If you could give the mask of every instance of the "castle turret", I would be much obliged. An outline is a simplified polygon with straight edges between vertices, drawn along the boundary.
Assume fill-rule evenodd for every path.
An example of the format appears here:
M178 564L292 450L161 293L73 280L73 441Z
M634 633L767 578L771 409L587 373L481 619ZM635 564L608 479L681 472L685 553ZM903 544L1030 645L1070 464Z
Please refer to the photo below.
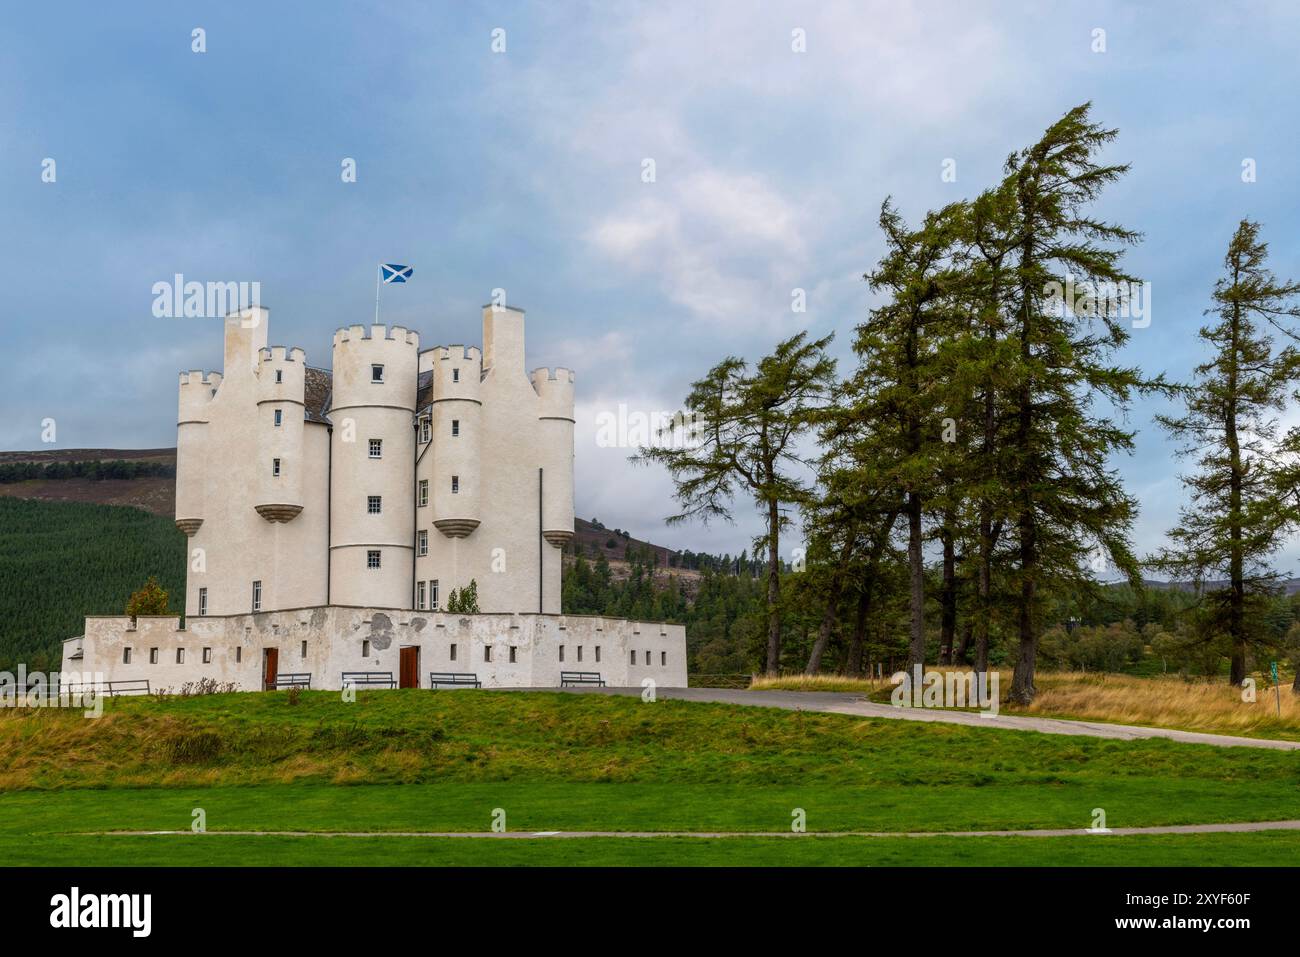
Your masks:
M453 346L436 352L433 367L432 393L429 413L433 446L430 467L427 471L431 492L432 517L435 528L449 539L469 536L480 525L481 495L481 409L480 387L482 360L478 349Z
M304 403L306 356L303 350L277 346L261 350L255 380L256 421L259 455L258 486L254 509L268 522L288 522L296 518L303 508L304 468Z
M357 325L337 331L334 337L331 417L331 510L330 599L333 604L407 607L411 604L414 509L415 410L419 356L419 334L399 327Z
M221 374L215 372L208 374L194 370L180 373L179 390L176 465L176 482L175 521L178 528L191 537L197 532L205 517L205 479L207 467L207 438L211 403L222 380Z
M533 371L532 382L538 397L538 447L543 472L542 535L551 545L562 549L574 536L574 427L575 421L574 374L570 369L558 368L552 371L542 368Z

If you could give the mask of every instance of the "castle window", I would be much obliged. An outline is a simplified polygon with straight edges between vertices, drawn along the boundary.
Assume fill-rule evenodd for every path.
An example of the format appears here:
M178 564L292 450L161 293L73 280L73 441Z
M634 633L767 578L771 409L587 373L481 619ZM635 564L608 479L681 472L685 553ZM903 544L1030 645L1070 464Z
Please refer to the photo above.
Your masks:
M419 506L426 506L428 503L428 479L418 481L418 496L417 501Z
M375 439L373 438L369 440L369 458L374 459L378 459L382 458L382 439Z
M179 646L176 650L176 664L184 664L184 648Z
M278 385L283 382L283 370L277 369L275 372L275 381ZM277 415L277 426L279 423Z
M149 656L149 664L158 664L159 660L159 650L156 646L150 649Z
M563 663L565 659L565 645L559 645L558 648L559 655L558 656L558 660Z
M457 657L457 645L453 642L449 647L449 661L456 661Z
M509 646L509 663L517 663L517 646Z
M666 651L661 651L661 666L666 667Z
M645 654L645 665L648 666L651 664L651 652L647 649L644 654Z
M367 550L367 569L377 569L381 568L381 555L380 550Z
M204 647L202 650L202 663L206 664L210 664L212 660L212 651L211 647Z
M279 428L282 424L282 409L275 409L273 419L274 417L274 426Z
M417 534L417 551L419 556L423 557L428 555L428 534L427 530L420 530Z
M372 376L372 383L382 383L384 380L384 366L381 364L372 364L371 368Z
M456 383L460 382L460 372L459 368L453 368L452 373L452 381Z
M580 644L576 649L576 658L578 662L583 662L583 648Z
M429 584L430 605L429 603L430 610L438 610L439 606L439 580L431 580Z
M124 647L123 652L123 664L128 666L131 662L131 657L132 651L131 647Z
M420 441L425 444L430 441L431 433L431 422L429 417L425 416L420 419L421 438Z
M277 457L278 458L273 458L273 476L278 478L281 474L281 459Z
M301 658L305 660L308 656L308 644L306 640L301 641Z
M261 611L262 601L262 582L258 580L253 582L252 587L252 611L257 612Z
M454 437L459 436L460 432L460 424L458 419L453 419L451 423L451 435Z
M601 661L601 650L600 646L594 646L594 659L597 664Z
M382 510L382 500L381 496L373 495L367 497L367 510L368 514L381 514Z
M451 492L454 494L458 494L459 490L459 478L456 474L451 477Z
M367 639L363 639L362 644L362 657L367 659L370 655L370 641Z
M242 647L236 647L235 652L235 659L236 663L242 663Z
M207 614L208 602L208 591L206 587L199 588L198 616L204 616Z
M484 645L484 662L489 663L492 661L492 647L489 645Z
M636 653L633 649L630 653L630 664L634 666L636 665Z
M424 610L426 601L426 582L422 580L417 583L417 597L416 606L417 610Z

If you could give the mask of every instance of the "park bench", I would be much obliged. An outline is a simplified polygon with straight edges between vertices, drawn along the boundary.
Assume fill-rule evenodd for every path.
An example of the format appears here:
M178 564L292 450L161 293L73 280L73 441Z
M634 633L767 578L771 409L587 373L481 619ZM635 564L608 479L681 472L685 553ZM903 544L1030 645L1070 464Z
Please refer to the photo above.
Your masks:
M396 684L392 672L342 672L342 684L345 688L349 686L356 687L369 686L395 688Z
M598 672L575 672L561 671L561 687L567 687L577 685L593 685L605 688L606 683Z
M274 679L274 689L277 690L287 688L303 688L310 689L311 685L311 673L278 673Z
M482 684L475 673L444 673L430 672L430 688L436 688L440 686L462 686L480 688Z
M115 696L137 694L150 694L150 685L148 679L132 679L128 680L106 681L64 685L59 688L60 693L74 694L83 693L89 691L114 697Z

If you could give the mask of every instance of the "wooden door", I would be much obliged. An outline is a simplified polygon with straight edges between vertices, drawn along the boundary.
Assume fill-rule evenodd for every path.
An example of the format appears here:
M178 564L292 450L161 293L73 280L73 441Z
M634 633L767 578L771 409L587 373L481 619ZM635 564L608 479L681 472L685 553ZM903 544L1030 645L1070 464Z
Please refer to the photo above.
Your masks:
M399 664L399 688L419 688L419 647L401 647L400 651Z
M263 677L265 690L274 690L276 680L278 673L278 649L274 648L268 648L264 650L264 673Z

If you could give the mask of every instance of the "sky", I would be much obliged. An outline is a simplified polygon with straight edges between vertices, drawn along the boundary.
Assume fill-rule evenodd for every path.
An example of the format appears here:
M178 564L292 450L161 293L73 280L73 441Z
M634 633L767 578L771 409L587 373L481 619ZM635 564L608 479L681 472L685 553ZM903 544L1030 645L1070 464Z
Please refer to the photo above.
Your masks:
M853 331L875 301L862 278L884 249L875 218L888 195L910 219L995 183L1007 154L1031 143L1068 108L1091 100L1096 120L1121 131L1104 158L1133 168L1096 206L1099 215L1144 233L1125 264L1151 285L1151 324L1134 331L1121 360L1181 380L1204 355L1196 335L1230 235L1242 216L1261 220L1277 274L1300 277L1299 5L1292 3L730 2L496 4L219 2L8 4L0 44L0 320L0 449L42 449L42 422L55 420L57 448L174 446L178 370L221 368L220 321L155 317L153 285L181 273L190 281L259 281L273 343L304 347L310 364L327 367L333 330L373 319L376 263L412 264L412 282L385 289L382 320L419 330L423 346L481 342L481 307L497 288L527 314L527 364L577 371L576 512L668 546L731 554L749 546L760 524L749 502L736 502L736 524L664 526L675 505L665 472L628 464L629 449L597 445L598 415L677 410L693 381L726 354L755 360L792 333L835 334L831 349L848 372ZM1140 551L1158 548L1184 500L1171 443L1151 422L1165 401L1145 399L1128 410L1138 450L1114 460L1141 509L1134 536ZM1279 569L1300 574L1300 543L1279 555ZM806 312L792 310L793 289L805 290Z

